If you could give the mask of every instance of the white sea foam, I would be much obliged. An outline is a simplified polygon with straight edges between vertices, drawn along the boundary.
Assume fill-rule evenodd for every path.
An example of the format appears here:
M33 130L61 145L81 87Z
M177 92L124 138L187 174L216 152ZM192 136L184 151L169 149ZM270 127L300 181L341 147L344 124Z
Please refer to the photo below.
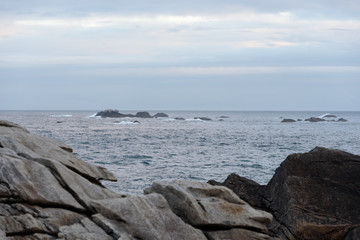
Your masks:
M120 125L128 125L139 124L139 122L127 121L123 121L119 122L115 122L111 124Z
M319 117L319 118L323 118L328 115L330 115L330 113L326 113L320 116Z
M169 122L170 121L176 121L176 119L172 118L163 118L165 119L161 119L161 121Z
M96 116L97 113L94 114L86 117L87 118L92 118L101 119L101 116Z
M194 118L190 119L185 119L186 121L197 122L203 122L205 121L198 118L194 119Z
M72 115L69 115L66 114L62 115L51 115L51 117L72 117Z

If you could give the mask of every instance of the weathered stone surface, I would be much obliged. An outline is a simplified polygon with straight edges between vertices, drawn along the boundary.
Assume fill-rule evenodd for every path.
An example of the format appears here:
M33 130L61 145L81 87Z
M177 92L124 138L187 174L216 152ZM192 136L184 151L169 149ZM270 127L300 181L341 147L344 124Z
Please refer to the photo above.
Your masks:
M253 199L258 195L259 199L265 199L260 204L256 201L252 201L256 207L258 204L274 214L274 220L271 225L274 231L283 239L331 239L351 239L358 234L357 230L349 231L360 226L360 156L353 155L339 150L335 150L318 147L307 153L301 154L292 154L282 163L269 183L265 186L254 188L254 191L249 191L250 186L247 182L235 181L240 185L225 183L223 184L233 189L240 196L245 199Z
M100 215L95 216L96 222L100 225L104 225L111 229L116 237L120 237L126 233L135 239L170 239L174 240L179 239L189 240L192 239L196 240L207 239L201 231L194 228L184 222L170 210L169 206L164 197L159 194L151 194L144 196L133 196L125 198L106 200L94 201L93 206ZM109 218L118 221L116 222L108 220L102 216Z
M60 227L58 235L59 238L67 239L72 240L100 240L98 239L105 240L113 240L113 238L107 234L104 230L94 223L87 218L82 218L79 223L74 223L73 225Z
M2 154L2 150L0 147L0 156L1 160L0 171L0 180L2 187L2 192L6 194L0 195L0 201L25 201L31 204L59 206L64 206L64 208L72 208L81 211L85 210L74 198L73 196L62 187L56 178L47 168L40 164L15 155L16 154L8 155Z
M252 231L244 229L234 228L234 229L219 231L206 231L205 233L208 239L209 240L223 240L227 239L242 240L242 239L247 240L279 240L279 238L273 237L265 234Z
M359 240L360 238L360 227L356 227L358 228L355 228L349 231L344 240Z
M208 183L212 185L221 185L230 188L237 195L242 199L246 201L253 207L262 209L266 209L266 204L263 197L262 197L265 186L259 184L254 181L251 180L233 173L229 175L223 183L219 183L215 181L211 180Z
M70 169L90 179L99 180L104 180L117 181L113 174L106 169L102 167L86 163L75 157L72 153L72 149L68 146L60 142L53 139L32 135L26 130L14 124L10 127L4 126L7 121L2 121L0 125L0 143L3 148L7 148L12 150L18 154L29 156L33 158L48 158L57 161L61 163ZM7 122L7 125L12 124L12 123Z
M185 221L198 228L211 228L215 229L228 228L250 228L259 232L267 232L266 225L270 223L272 219L271 214L253 208L248 204L242 200L227 188L220 186L212 186L211 184L181 180L170 182L154 182L150 188L146 189L145 193L157 192L161 194L165 197L174 213L181 217Z

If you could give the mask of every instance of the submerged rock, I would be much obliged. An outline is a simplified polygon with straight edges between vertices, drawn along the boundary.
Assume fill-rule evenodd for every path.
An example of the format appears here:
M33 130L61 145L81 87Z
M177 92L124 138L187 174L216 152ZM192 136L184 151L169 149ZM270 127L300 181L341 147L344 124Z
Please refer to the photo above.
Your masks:
M211 121L212 119L208 117L194 117L194 119L197 119L205 121Z
M307 119L305 119L305 121L314 122L322 122L327 121L321 118L315 117L311 117Z
M347 122L349 120L343 119L345 118L341 118L336 121L338 122Z
M169 116L167 114L163 113L158 113L153 116L154 117L156 118L161 117L168 118Z
M360 236L358 230L352 230L359 227L360 221L360 156L353 155L342 151L317 147L308 153L291 155L282 163L269 183L265 186L243 180L239 177L230 177L222 184L232 189L242 198L248 201L254 206L267 210L274 215L274 220L271 225L272 229L283 239L350 239L356 239Z
M280 122L288 123L292 122L296 122L296 120L292 119L285 118Z

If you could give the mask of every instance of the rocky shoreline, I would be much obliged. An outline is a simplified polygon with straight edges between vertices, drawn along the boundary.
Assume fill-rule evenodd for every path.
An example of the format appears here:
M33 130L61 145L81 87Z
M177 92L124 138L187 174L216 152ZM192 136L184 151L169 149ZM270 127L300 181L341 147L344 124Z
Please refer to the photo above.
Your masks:
M207 183L178 180L167 182L161 181L153 183L151 187L144 190L144 195L136 196L116 193L102 186L101 180L117 181L114 175L105 168L84 162L73 155L71 147L52 139L36 136L20 126L6 121L0 121L0 239L87 239L119 239L123 240L148 239L208 239L215 240L220 239L360 239L360 157L341 151L322 148L316 148L308 153L291 155L280 165L271 181L265 187L248 179L232 174L222 183L211 181Z

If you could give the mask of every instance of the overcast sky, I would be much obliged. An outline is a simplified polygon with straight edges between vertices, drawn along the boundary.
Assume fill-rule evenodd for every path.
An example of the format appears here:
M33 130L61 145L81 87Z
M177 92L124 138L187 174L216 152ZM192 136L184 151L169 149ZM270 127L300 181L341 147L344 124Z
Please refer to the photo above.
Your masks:
M0 0L0 110L100 110L110 108L125 110L325 110L360 110L360 0L275 0L271 1L247 0L193 0L189 1L149 0Z

